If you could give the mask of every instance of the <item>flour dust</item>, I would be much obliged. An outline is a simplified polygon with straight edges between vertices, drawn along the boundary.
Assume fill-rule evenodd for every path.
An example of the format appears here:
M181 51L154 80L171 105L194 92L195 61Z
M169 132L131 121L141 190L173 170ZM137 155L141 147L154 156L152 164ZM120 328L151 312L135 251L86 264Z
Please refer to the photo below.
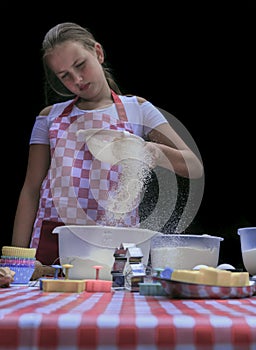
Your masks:
M145 184L150 176L152 164L152 158L149 152L147 152L145 147L139 147L137 153L133 155L133 158L128 158L121 160L118 164L120 167L121 171L118 183L115 189L110 191L105 208L106 212L105 216L107 223L115 226L126 220L124 219L133 212L137 210L143 196L143 192ZM122 152L121 148L119 151Z

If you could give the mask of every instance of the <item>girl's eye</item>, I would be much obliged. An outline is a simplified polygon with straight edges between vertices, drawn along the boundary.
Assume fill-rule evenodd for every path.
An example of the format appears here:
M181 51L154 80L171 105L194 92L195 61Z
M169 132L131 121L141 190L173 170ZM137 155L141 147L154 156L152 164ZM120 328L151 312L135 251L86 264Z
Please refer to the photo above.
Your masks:
M82 62L76 65L76 68L82 68L84 66L85 62L85 61Z
M68 74L66 72L64 75L60 76L61 81L62 80L65 80L67 78Z
M84 68L86 62L84 61L81 62L77 64L76 63L75 69L80 70ZM68 73L70 72L67 72L62 75L60 77L61 80L64 81L68 79L69 79L70 74Z

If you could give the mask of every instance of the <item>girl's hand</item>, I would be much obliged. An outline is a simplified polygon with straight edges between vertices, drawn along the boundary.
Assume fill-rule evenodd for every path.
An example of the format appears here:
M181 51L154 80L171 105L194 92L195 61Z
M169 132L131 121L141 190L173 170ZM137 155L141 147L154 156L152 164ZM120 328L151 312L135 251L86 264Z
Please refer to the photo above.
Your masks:
M153 142L148 141L150 142L145 141L144 148L145 157L145 161L148 165L150 169L154 169L157 166L162 153L159 148L157 144Z

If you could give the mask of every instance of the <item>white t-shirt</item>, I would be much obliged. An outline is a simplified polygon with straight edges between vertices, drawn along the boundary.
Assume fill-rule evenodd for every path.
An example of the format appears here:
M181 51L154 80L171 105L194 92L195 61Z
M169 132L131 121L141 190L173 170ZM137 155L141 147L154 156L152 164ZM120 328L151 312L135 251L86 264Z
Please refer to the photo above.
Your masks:
M146 137L150 130L151 130L163 123L168 123L167 120L161 112L151 103L147 101L139 103L136 96L125 96L119 95L125 109L127 117L127 122L132 124L134 134L142 137ZM37 116L31 133L30 144L49 144L49 129L52 123L73 100L62 102L54 104L48 116ZM117 111L114 102L111 106L102 109L91 111L93 110L82 110L74 105L74 106L69 116L83 115L82 114L95 112L100 113L109 114L114 118L118 119Z

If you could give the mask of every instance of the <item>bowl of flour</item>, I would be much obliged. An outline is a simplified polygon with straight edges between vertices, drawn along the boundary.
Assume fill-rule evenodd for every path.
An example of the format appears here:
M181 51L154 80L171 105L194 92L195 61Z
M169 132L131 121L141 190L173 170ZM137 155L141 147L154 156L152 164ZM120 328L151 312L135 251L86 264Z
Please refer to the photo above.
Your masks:
M213 236L205 234L201 235L193 234L159 234L151 239L151 249L150 254L152 267L153 269L169 267L173 269L192 269L197 265L205 265L215 267L217 267L219 259L220 244L223 239L222 237Z

